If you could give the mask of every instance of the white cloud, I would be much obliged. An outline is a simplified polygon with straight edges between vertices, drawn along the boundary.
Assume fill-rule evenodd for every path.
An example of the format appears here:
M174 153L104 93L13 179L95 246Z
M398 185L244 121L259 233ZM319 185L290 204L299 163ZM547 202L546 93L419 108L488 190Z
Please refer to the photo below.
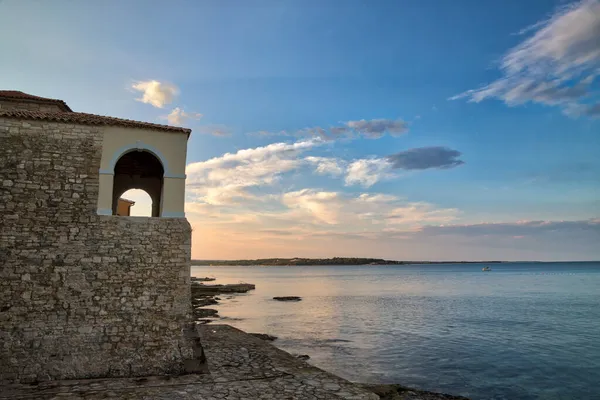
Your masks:
M221 125L210 125L206 126L202 126L197 128L196 131L199 133L205 134L209 134L214 136L221 137L231 136L232 132L231 131L227 126Z
M234 184L230 186L210 187L206 188L204 195L201 197L205 203L213 205L227 205L236 204L242 201L247 201L256 199L257 197L244 191L242 187L241 187Z
M285 193L282 198L282 202L289 208L296 209L307 212L318 220L327 224L338 224L338 215L341 205L338 201L338 193L334 192L328 192L316 191L312 189L304 189L300 191Z
M308 231L305 235L316 233L321 230L323 225L328 225L326 233L336 232L340 234L350 234L354 235L366 232L372 237L375 235L386 236L390 231L408 233L417 231L424 226L434 224L445 224L457 219L460 213L458 209L446 208L439 208L432 204L424 202L409 202L392 195L379 193L364 193L356 196L340 192L331 192L312 189L305 189L297 191L284 193L280 200L290 211L278 213L280 220L286 221L287 229L294 227Z
M384 159L373 158L375 159L360 159L353 162L348 166L345 181L347 185L358 184L364 187L369 187L381 180L391 177L392 163Z
M344 176L345 186L356 185L370 187L381 180L399 177L397 169L425 169L433 166L441 167L438 148L425 148L432 151L417 151L409 157L405 157L401 160L393 157L360 159L349 162L333 157L311 156L302 157L301 154L325 143L322 139L313 138L293 143L274 143L266 146L241 150L235 153L229 153L204 161L189 164L186 169L188 184L199 201L215 205L234 204L241 200L258 201L248 190L263 191L265 187L278 184L284 174L311 166L317 174L338 177ZM454 158L458 152L442 149L450 152Z
M509 105L515 105L532 102L550 105L558 105L567 111L576 109L579 105L594 110L586 103L599 95L592 91L591 85L600 72L600 5L600 0L585 0L561 8L549 19L538 23L522 32L524 34L534 32L528 38L507 53L502 59L500 66L503 77L483 87L460 94L450 99L466 98L473 102L478 102L490 98L499 98ZM594 114L590 112L582 114Z
M358 184L364 187L369 187L382 180L398 177L400 175L394 170L406 170L445 169L454 168L465 163L457 158L462 154L455 150L444 147L435 147L414 148L382 158L359 159L352 162L347 166L345 181L346 185Z
M322 143L318 140L313 139L291 143L280 142L261 147L240 150L235 153L226 153L222 156L213 158L206 161L193 163L189 164L185 171L192 174L209 169L242 165L247 165L251 163L259 162L270 159L292 159L301 152L308 150Z
M459 235L480 237L483 236L494 236L517 237L522 238L531 236L550 235L565 235L573 237L582 236L595 239L596 243L600 235L600 219L595 219L568 221L552 221L548 220L534 221L498 222L473 224L432 226L427 226L422 229L422 232L429 235Z
M425 202L410 202L392 195L380 193L364 193L350 200L346 209L348 215L355 215L364 220L368 221L371 227L379 224L382 233L391 231L398 232L411 232L423 225L448 223L457 219L460 213L459 210L451 208L440 208L432 204Z
M527 70L542 74L547 71L545 64L550 64L555 76L562 73L570 74L578 72L578 68L588 66L590 62L597 62L600 58L600 44L597 40L600 36L600 3L596 0L579 1L559 10L551 18L535 25L536 30L534 35L510 51L503 59L502 67L510 73L516 73Z
M169 124L177 126L181 126L185 124L188 120L193 119L197 120L201 118L203 114L197 113L187 113L182 108L176 107L164 118L168 120Z
M310 156L305 158L305 161L316 166L315 171L319 174L323 175L327 175L338 176L343 174L345 169L345 161L335 158Z
M398 197L391 195L378 193L378 194L363 193L358 196L355 201L361 203L385 203L392 202L398 200Z
M166 104L170 104L179 93L178 88L174 85L154 80L144 81L135 82L131 87L133 89L142 93L142 97L135 100L150 104L158 108L163 108Z
M375 139L382 137L386 132L393 136L397 136L408 132L408 124L404 121L399 119L395 120L385 119L377 119L367 120L361 119L363 120L351 121L346 122L347 127L368 138Z
M365 137L371 139L379 139L387 133L393 136L398 136L408 132L408 123L400 119L393 120L391 119L375 119L367 120L363 119L352 121L342 122L341 125L326 128L322 127L312 127L300 129L296 131L289 131L283 130L275 132L261 131L251 133L251 135L260 136L284 136L307 137L316 137L325 140L333 140L341 138Z
M424 226L446 223L458 217L456 210L437 207L433 204L410 202L389 194L379 193L363 193L358 195L336 191L308 188L277 193L264 187L250 195L238 186L234 185L230 187L219 187L202 190L194 186L188 192L199 191L200 197L191 196L186 203L186 212L197 234L203 235L203 242L212 240L212 246L224 246L231 251L236 246L252 251L259 246L271 247L270 256L279 245L290 256L290 252L302 251L302 243L327 247L326 243L349 240L357 244L368 240L370 244L382 242L395 243L400 240L409 240L421 232ZM205 246L203 251L214 251Z
M356 184L368 187L381 180L396 176L393 163L385 158L359 159L350 163L333 157L305 156L304 153L314 150L327 142L317 138L290 143L275 143L265 146L240 150L204 161L189 164L186 169L188 178L186 210L196 223L202 223L204 231L212 227L221 232L223 237L240 239L251 232L254 238L276 237L280 240L300 240L321 235L343 238L391 238L400 239L405 235L412 234L424 224L445 223L454 219L458 210L440 208L427 203L409 202L394 195L381 193L364 193L357 195L337 191L314 189L295 190L292 172L311 167L318 174L344 177L346 185Z
M568 104L565 108L564 112L568 115L574 117L578 117L582 115L587 116L593 118L600 118L600 102L594 104L580 104L574 103Z
M219 223L230 223L231 221L245 219L249 225L244 229L274 229L291 231L308 236L324 231L355 235L366 232L371 236L378 234L384 236L391 231L406 233L413 232L425 225L447 223L456 219L460 213L457 209L440 208L426 202L410 202L392 195L380 193L363 193L358 196L336 191L326 191L310 188L285 192L280 195L264 194L257 196L250 196L250 200L263 202L251 212L248 207L248 197L243 191L238 192L233 188L224 188L215 192L211 190L201 199L206 203L199 203L202 207L187 207L189 211L196 209L207 218L218 216ZM229 201L227 195L244 201ZM219 210L230 210L223 214L217 214Z
M320 127L313 127L311 128L304 128L294 133L294 136L303 137L316 137L322 139L330 139L328 132L324 128Z
M410 224L419 224L423 225L432 223L437 224L441 224L450 222L456 219L459 212L457 209L445 208L447 209L437 209L430 204L422 202L417 202L415 203L410 203L393 209L388 213L387 217L389 224L399 224L403 225Z
M319 140L313 139L292 143L275 143L267 146L240 150L235 153L227 153L220 157L216 157L206 161L189 164L186 169L188 185L194 188L202 201L211 204L218 204L235 203L239 198L253 199L247 191L248 188L274 184L282 174L298 168L304 164L304 160L298 157L299 154L321 144Z

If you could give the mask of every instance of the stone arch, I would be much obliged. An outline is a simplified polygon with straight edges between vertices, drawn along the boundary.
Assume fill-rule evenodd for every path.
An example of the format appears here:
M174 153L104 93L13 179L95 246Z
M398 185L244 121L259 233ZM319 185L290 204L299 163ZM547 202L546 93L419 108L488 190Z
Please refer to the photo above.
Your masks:
M118 198L129 189L140 189L145 191L152 199L152 217L161 217L163 190L163 186L165 171L164 163L152 152L141 149L131 149L121 154L114 164L113 171L112 214L117 215Z
M155 147L138 140L135 144L129 144L121 147L115 151L109 163L108 169L107 173L112 173L119 159L126 154L133 151L145 151L150 153L156 157L161 163L163 167L165 177L171 176L171 174L166 157Z

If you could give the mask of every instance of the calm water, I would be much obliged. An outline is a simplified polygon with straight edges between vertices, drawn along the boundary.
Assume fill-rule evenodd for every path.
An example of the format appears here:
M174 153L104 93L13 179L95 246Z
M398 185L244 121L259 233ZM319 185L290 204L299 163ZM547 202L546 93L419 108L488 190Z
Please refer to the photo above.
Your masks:
M522 264L491 264L493 272L481 272L482 265L289 267L192 267L192 276L216 276L218 283L250 282L257 285L256 291L227 300L217 307L227 323L247 331L273 334L280 338L274 343L288 352L311 355L311 363L353 381L395 383L467 396L477 399L600 399L600 263L566 263ZM304 301L296 303L273 302L272 296L301 295Z

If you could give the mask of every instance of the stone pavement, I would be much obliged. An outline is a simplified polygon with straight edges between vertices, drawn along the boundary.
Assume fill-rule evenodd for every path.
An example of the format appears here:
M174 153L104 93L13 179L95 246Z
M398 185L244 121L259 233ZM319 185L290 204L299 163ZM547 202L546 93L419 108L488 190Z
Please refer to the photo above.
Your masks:
M0 399L129 399L210 400L225 399L229 400L264 399L285 400L289 399L314 400L332 400L341 399L364 400L378 400L379 396L367 391L352 383L308 364L260 339L227 325L198 325L199 334L209 365L210 375L158 376L138 378L108 379L97 379L70 381L52 381L31 385L19 384L0 387Z

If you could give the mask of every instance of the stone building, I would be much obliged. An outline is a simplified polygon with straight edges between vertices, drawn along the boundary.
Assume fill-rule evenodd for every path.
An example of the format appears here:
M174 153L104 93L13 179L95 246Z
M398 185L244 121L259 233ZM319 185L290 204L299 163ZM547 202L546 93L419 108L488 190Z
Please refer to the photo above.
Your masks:
M0 91L0 382L28 382L53 379L135 376L181 372L195 358L190 331L190 268L191 228L184 214L185 162L189 129L75 112L64 101L39 97L15 91ZM116 217L118 201L122 193L131 188L145 189L153 200L152 217Z

